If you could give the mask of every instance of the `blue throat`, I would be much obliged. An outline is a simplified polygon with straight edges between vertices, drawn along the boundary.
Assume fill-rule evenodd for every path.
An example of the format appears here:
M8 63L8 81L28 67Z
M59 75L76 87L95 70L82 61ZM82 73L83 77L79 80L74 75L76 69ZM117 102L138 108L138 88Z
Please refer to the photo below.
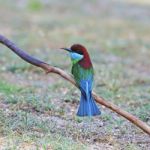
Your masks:
M83 58L83 55L73 52L70 52L70 55L72 63L75 64Z

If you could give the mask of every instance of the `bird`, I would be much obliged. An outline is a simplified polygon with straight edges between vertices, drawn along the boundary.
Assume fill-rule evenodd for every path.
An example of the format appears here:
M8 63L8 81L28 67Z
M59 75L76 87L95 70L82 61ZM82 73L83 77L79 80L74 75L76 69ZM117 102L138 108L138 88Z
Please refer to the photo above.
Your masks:
M92 95L93 82L94 78L94 71L93 67L89 54L87 50L83 45L79 44L75 44L68 48L60 48L67 51L68 51L71 59L72 65L71 73L72 73L76 83L80 90L81 94L81 96L79 106L77 113L77 116L83 117L86 116L94 116L102 114L96 103Z

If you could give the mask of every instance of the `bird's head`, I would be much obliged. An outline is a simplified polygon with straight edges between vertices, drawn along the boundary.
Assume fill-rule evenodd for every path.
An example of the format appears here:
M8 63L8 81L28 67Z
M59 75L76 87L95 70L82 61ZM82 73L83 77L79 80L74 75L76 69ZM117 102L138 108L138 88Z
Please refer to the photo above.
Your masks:
M87 69L93 66L92 65L87 49L82 45L80 44L75 44L73 45L69 48L60 48L63 49L69 52L70 54L71 59L73 63L74 64L78 63L83 67Z

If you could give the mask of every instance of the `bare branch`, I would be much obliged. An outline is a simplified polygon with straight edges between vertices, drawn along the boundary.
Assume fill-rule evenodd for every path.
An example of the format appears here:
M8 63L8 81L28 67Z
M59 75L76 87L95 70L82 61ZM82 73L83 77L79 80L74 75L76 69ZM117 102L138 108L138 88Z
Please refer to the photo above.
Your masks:
M70 82L77 87L77 86L73 78L65 72L59 68L51 66L46 63L39 60L31 56L19 48L13 43L6 38L4 36L0 35L0 43L4 44L6 46L14 52L20 57L24 60L33 65L40 67L46 71L46 73L54 73L59 75L63 78ZM96 102L102 105L103 105L109 109L110 109L120 115L128 120L138 127L140 128L146 133L150 135L150 127L145 123L136 117L122 109L110 102L109 102L98 96L93 92L93 97L95 98Z

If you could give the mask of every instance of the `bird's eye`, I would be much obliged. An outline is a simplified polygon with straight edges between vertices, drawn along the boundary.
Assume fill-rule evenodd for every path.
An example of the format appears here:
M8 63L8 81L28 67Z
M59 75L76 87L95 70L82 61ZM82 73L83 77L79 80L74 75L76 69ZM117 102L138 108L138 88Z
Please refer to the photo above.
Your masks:
M79 54L83 55L83 52L79 50L75 51Z

